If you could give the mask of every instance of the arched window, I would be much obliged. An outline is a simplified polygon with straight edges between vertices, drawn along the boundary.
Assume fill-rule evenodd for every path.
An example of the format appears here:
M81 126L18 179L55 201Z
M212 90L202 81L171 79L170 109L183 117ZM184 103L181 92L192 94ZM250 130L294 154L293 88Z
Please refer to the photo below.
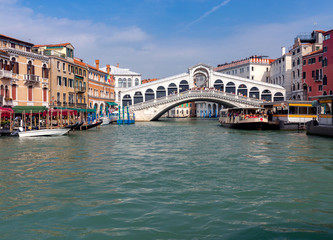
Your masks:
M44 65L43 63L42 72L42 78L48 78L48 70L45 63Z
M178 92L176 91L178 90L176 84L172 83L170 85L169 83L168 90L168 95L170 95Z
M132 105L132 100L131 96L127 94L127 95L124 96L122 101L122 105L125 106Z
M234 95L236 91L236 87L234 83L232 82L228 82L226 86L226 92L230 93L234 93Z
M121 88L122 86L122 78L119 78L118 81L118 87Z
M215 81L214 84L214 88L218 90L223 91L224 89L223 81L219 79Z
M132 86L132 82L131 78L127 78L129 79L126 81L128 81L128 85L126 86L131 87Z
M282 93L280 92L278 92L274 94L274 101L284 101L284 97Z
M18 74L19 74L19 65L17 61L16 63L16 60L13 56L11 63L11 69L13 73Z
M271 91L266 89L266 90L263 91L261 95L261 99L263 100L270 101L272 100L272 96Z
M5 87L5 98L9 98L9 90L7 84Z
M239 85L239 86L237 90L237 94L239 95L248 96L247 90L247 86L243 84Z
M156 98L159 98L167 96L166 95L166 91L164 87L163 86L159 86L157 89L156 94Z
M127 86L127 82L126 78L123 78L123 87L126 88Z
M134 97L134 104L140 103L143 102L143 97L142 93L138 91L139 92L135 92Z
M27 75L34 75L34 66L33 66L31 61L28 61L27 70Z
M182 80L179 85L179 92L183 92L188 90L189 89L189 85L187 81L186 80Z
M259 99L259 89L257 87L253 87L250 89L249 96L249 97Z
M154 91L151 89L147 89L145 93L145 101L148 101L154 99L155 97Z
M135 80L135 86L139 85L139 79L137 77Z

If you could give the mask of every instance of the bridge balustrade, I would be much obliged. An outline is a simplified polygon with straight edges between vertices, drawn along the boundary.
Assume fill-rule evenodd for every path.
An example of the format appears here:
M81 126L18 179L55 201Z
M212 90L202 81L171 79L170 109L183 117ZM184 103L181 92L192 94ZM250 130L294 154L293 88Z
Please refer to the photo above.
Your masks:
M201 95L201 97L213 97L225 99L231 101L240 101L244 103L252 105L259 106L263 101L258 99L246 97L229 93L221 91L215 89L213 90L191 90L175 94L170 95L156 99L152 99L147 101L135 104L131 106L130 107L131 111L133 111L144 108L148 108L158 104L158 105L163 104L167 102L171 102L171 101L180 99L185 98L197 97Z

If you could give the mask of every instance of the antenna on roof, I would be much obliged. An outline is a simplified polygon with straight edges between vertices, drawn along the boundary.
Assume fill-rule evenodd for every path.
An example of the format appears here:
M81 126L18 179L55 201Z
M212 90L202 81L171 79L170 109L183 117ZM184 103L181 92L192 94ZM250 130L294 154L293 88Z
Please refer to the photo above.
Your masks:
M314 22L314 27L313 25L314 29L315 31L317 27L317 22Z

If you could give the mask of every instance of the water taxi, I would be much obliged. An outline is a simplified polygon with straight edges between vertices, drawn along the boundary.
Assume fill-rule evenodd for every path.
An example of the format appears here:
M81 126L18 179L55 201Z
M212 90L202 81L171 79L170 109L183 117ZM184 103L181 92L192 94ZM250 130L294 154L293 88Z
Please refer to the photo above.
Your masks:
M318 97L319 101L314 101L312 104L316 106L318 115L317 114L317 119L311 121L306 124L306 133L312 135L318 135L322 136L333 137L333 114L332 116L333 110L333 95L328 95L330 96L324 96Z
M278 129L279 127L278 123L273 123L268 121L268 116L265 112L263 108L258 108L251 107L247 108L236 108L222 109L220 112L220 116L219 121L222 126L232 128L238 129L257 130L261 130Z
M32 130L24 131L22 127L20 127L18 133L19 137L33 137L50 136L61 136L68 133L70 130L70 128L58 128L48 129Z
M268 120L274 122L279 122L280 128L282 130L305 130L305 124L310 121L314 118L316 118L316 108L312 106L312 101L282 101L280 102L276 102L264 104L265 109L272 112L272 118Z

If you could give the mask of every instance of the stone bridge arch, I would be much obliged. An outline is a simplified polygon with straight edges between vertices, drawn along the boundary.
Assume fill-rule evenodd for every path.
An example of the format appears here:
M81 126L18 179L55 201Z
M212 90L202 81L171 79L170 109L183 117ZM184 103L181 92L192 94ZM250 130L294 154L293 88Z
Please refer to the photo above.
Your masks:
M204 101L216 103L223 105L226 107L247 107L252 106L259 107L262 102L261 100L253 99L224 92L216 90L191 90L189 91L176 94L178 95L173 95L167 96L163 98L157 99L152 100L148 102L145 102L130 106L130 112L135 113L137 121L152 121L157 120L165 113L175 107L188 102Z

